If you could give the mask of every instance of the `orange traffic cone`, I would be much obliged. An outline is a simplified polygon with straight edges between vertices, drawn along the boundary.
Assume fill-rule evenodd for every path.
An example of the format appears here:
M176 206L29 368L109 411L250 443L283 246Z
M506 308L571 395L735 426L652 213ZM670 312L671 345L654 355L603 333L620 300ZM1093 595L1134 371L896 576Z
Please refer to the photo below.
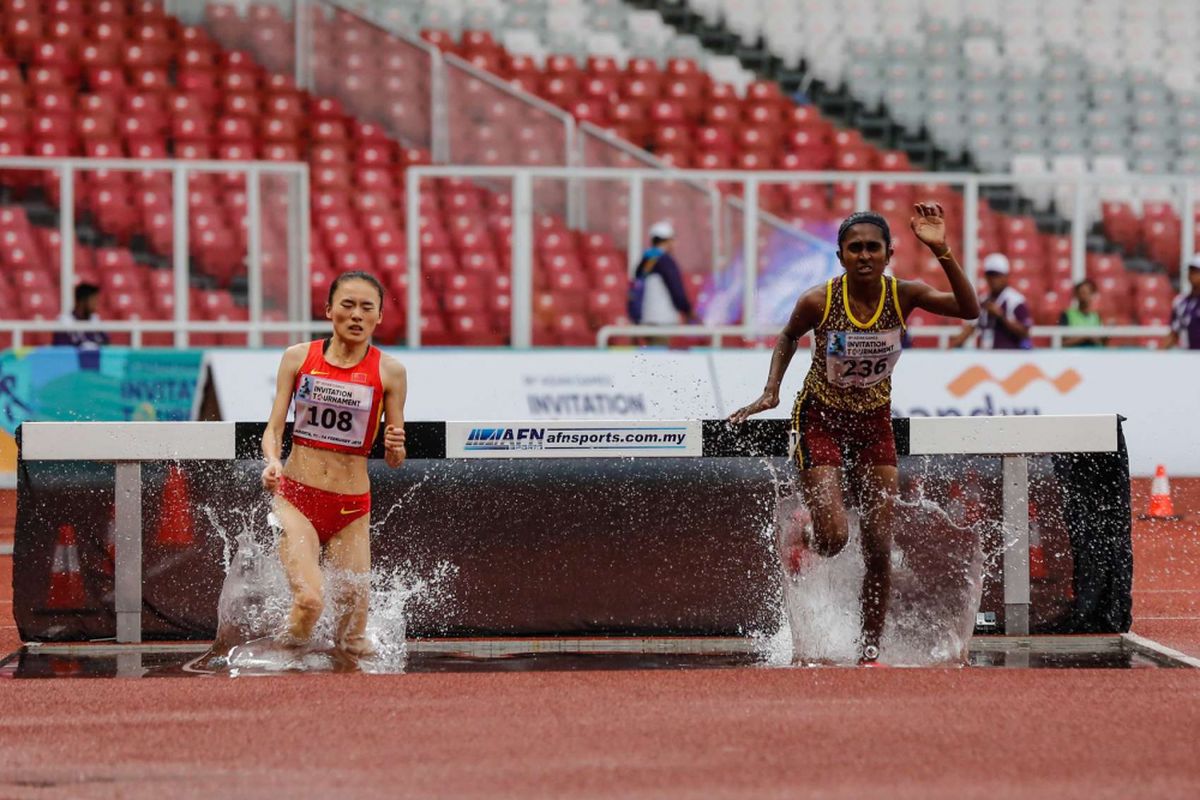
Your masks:
M55 548L46 603L47 608L60 611L71 610L81 610L87 606L87 599L81 574L75 528L69 524L64 524L59 527L58 539Z
M50 667L51 671L55 677L77 677L83 674L83 668L81 660L76 658L64 656L50 656Z
M1030 502L1029 509L1029 565L1030 579L1036 581L1044 581L1049 577L1049 573L1040 534L1040 525L1036 505Z
M156 538L157 544L172 547L186 547L192 545L194 540L194 526L187 481L180 467L173 463L169 468L163 491L160 518Z
M1151 496L1147 513L1139 516L1140 520L1150 520L1165 521L1178 520L1182 517L1174 513L1172 500L1170 494L1170 486L1165 467L1161 464L1156 467L1156 472L1151 485Z

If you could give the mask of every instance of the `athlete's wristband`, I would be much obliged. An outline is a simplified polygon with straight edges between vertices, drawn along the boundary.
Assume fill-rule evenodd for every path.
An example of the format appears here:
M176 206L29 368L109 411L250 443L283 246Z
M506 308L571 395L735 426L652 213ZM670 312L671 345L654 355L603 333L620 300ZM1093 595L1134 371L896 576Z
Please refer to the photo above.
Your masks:
M952 251L950 247L949 246L943 255L937 256L937 260L944 261L952 257Z

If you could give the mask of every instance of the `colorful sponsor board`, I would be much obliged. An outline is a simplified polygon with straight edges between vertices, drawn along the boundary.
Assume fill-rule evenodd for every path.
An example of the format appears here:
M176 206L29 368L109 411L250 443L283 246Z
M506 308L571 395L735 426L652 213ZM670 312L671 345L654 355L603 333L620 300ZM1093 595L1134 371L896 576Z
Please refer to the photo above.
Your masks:
M15 430L24 421L177 421L190 419L203 350L146 349L111 347L87 350L69 347L5 349L0 355L0 475L12 475L16 468Z

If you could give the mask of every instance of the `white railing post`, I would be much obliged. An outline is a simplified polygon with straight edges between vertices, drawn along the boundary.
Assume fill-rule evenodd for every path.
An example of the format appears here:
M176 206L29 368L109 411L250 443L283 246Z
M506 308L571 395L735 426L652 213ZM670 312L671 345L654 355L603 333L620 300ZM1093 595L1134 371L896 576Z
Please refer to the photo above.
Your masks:
M75 233L74 204L74 172L70 165L64 164L59 171L60 195L59 233L60 237L60 314L71 314L74 303L75 267L74 261Z
M644 216L644 186L641 174L632 176L629 183L629 218L628 223L626 271L632 278L632 271L639 262L643 249L643 232L645 227Z
M189 203L186 167L177 166L172 170L173 220L173 271L175 304L174 313L175 328L174 343L176 348L184 348L188 346L188 334L185 326L190 317L189 298Z
M247 248L249 319L253 326L262 321L263 304L262 244L261 174L253 167L247 176L247 223L248 227ZM262 332L256 327L252 327L247 340L250 347L260 347L262 343Z
M960 261L972 286L975 286L978 276L979 185L978 181L970 178L964 184L964 210L963 233L963 247L966 253L960 254Z
M446 163L450 160L449 131L447 107L447 80L445 62L440 52L432 47L429 51L430 65L430 141L431 160L435 163Z
M312 272L310 248L311 218L309 174L308 165L305 165L296 177L296 181L299 185L298 199L299 204L297 231L299 258L296 264L303 279L296 288L299 294L296 320L311 324L311 300ZM291 267L289 267L289 278L292 274Z
M409 169L406 178L405 212L406 218L406 270L408 282L407 295L406 343L408 347L416 349L421 347L421 254L420 231L421 227L420 204L420 170Z
M513 200L512 204L513 220L511 261L512 265L511 342L514 347L527 348L532 346L533 242L533 213L532 176L526 169L513 173Z
M299 323L311 320L311 266L309 260L307 236L308 230L308 194L306 173L295 176L288 176L287 273L289 290L288 303L288 320Z
M859 175L855 181L855 211L870 210L870 180L864 175Z
M580 230L584 229L580 193L581 183L577 177L571 176L566 179L565 191L566 201L566 219L569 230ZM564 120L565 154L564 164L569 167L577 166L577 147L578 131L573 117L569 117Z
M313 32L313 14L310 0L293 0L294 47L295 51L294 62L294 77L297 87L309 91L313 91L313 69L312 60Z
M743 184L743 230L742 253L744 276L742 325L749 327L757 323L758 240L758 194L759 180L754 177L746 177Z
M1087 228L1085 186L1082 176L1076 176L1071 234L1072 238L1072 281L1077 283L1086 277L1086 248Z
M1180 277L1180 291L1185 293L1189 291L1188 274L1188 263L1196 252L1195 241L1195 188L1192 178L1184 178L1182 182L1182 199L1183 207L1181 215L1181 252Z
M715 186L710 186L708 194L710 212L710 223L712 231L711 269L714 276L718 274L723 264L722 260L723 250L723 230L721 204L721 195Z

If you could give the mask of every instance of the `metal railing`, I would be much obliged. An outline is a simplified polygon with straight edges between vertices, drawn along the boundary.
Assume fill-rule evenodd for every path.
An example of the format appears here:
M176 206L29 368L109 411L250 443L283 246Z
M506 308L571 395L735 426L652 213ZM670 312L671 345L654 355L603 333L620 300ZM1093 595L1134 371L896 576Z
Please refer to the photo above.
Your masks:
M264 218L263 177L282 177L286 182L286 230L285 237L286 297L278 298L290 324L307 322L309 306L309 216L308 165L299 163L197 160L7 157L0 158L0 170L56 173L58 196L58 230L60 235L59 274L60 311L64 313L73 306L73 293L76 280L76 176L101 171L137 172L165 172L171 175L172 254L174 321L169 324L177 347L186 347L190 320L189 288L190 282L190 204L188 176L194 173L240 174L245 177L247 245L245 255L248 321L235 320L222 323L227 331L247 331L252 345L260 344L264 323ZM39 330L35 324L21 323L26 330Z
M525 348L532 344L532 299L534 252L532 189L534 181L574 181L586 191L593 182L624 183L627 194L625 209L640 209L642 187L653 182L706 185L717 182L740 185L741 191L734 194L744 206L740 213L742 321L732 336L758 330L764 321L755 318L759 294L760 228L759 188L770 185L855 183L859 207L868 208L872 184L935 184L962 187L963 219L947 221L951 228L961 232L963 247L960 257L969 278L974 281L979 275L979 225L980 192L983 187L1040 184L1071 185L1077 201L1071 234L1072 279L1081 280L1086 274L1087 203L1090 189L1115 184L1157 185L1177 189L1184 201L1182 219L1184 252L1190 252L1195 229L1192 214L1194 203L1190 179L1166 176L1117 176L1085 175L1066 177L1043 176L987 175L968 173L874 173L695 170L629 168L485 167L432 166L409 169L406 180L407 230L420 230L419 201L422 181L443 176L507 182L512 192L512 345ZM407 340L410 346L420 346L421 242L412 235L408 239L408 319ZM1090 335L1080 328L1037 327L1033 336L1048 336L1057 345L1063 338L1084 335L1115 337L1158 337L1167 334L1165 326L1107 326ZM628 223L626 249L633 256L645 245L643 224ZM697 326L684 335L710 336L705 326ZM958 329L936 334L942 347ZM676 226L686 237L690 220L676 220ZM1180 284L1186 286L1186 265L1180 265ZM609 338L616 335L655 335L643 329L635 334L608 333ZM926 326L913 329L913 333L932 330Z
M614 338L653 338L672 337L708 339L711 347L722 347L726 338L756 339L777 335L780 331L779 327L727 325L710 326L690 325L605 325L597 333L597 348L609 347ZM1030 327L1030 337L1035 340L1049 339L1051 348L1061 348L1066 338L1081 338L1122 339L1126 338L1167 337L1170 327L1153 325L1139 326L1035 326ZM914 341L936 339L937 349L948 349L953 339L962 333L963 326L930 325L907 328L906 333ZM976 347L972 338L961 346L968 349ZM802 344L807 342L808 336L801 338Z
M25 337L30 334L63 333L91 333L96 332L129 334L131 347L146 346L146 336L161 333L177 334L181 331L188 334L246 335L248 345L252 337L257 337L260 346L271 333L310 335L326 334L333 329L330 321L263 321L259 322L192 320L183 322L147 320L101 320L81 321L72 319L55 321L47 320L0 320L0 332L12 333L12 347L19 348L27 344ZM276 344L290 344L294 340L289 341Z

